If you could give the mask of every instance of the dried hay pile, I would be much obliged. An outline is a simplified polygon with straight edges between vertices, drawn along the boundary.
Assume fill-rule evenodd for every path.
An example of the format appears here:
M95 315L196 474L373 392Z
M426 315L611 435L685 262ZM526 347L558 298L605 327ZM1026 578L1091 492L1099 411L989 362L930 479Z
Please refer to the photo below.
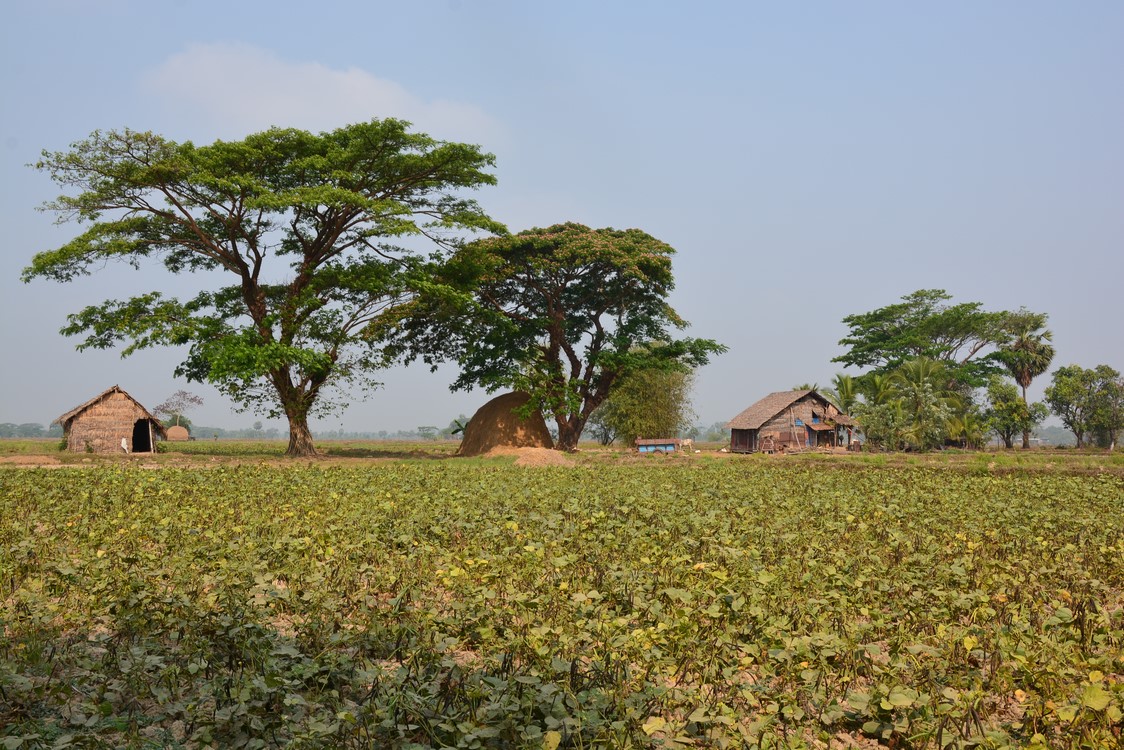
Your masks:
M526 419L521 418L513 411L526 404L530 397L526 392L515 392L498 396L485 404L473 415L465 429L457 456L480 456L498 448L553 448L553 442L542 415L537 413Z
M174 425L167 428L167 441L188 441L190 436L187 429L181 425Z

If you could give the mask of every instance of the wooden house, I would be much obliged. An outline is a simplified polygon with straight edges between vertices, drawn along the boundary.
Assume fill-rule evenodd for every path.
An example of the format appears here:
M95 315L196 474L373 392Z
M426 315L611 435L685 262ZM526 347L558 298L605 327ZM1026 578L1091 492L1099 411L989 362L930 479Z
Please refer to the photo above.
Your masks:
M833 447L850 444L854 420L840 412L838 408L815 390L794 390L771 393L752 405L728 422L726 426L731 430L730 452L745 453L787 451L821 447Z
M68 450L75 452L112 453L145 453L154 451L156 436L167 437L166 430L159 420L116 384L92 399L60 416L54 423L60 424L63 428Z

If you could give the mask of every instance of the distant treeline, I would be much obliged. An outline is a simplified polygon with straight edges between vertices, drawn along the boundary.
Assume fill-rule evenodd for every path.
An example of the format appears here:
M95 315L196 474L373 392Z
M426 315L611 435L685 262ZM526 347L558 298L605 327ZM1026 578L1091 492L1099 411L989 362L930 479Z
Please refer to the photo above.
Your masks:
M62 437L64 431L60 425L54 424L47 427L39 423L25 423L21 424L9 423L0 423L0 438L45 438Z
M434 427L420 427L414 430L345 431L341 429L313 432L315 439L358 440L419 440L449 438L451 434L449 429L439 430ZM282 431L275 427L264 428L259 426L231 429L193 424L190 428L190 435L197 440L222 439L288 439L288 430ZM62 426L55 424L47 426L40 423L0 423L0 439L9 438L33 439L38 438L61 438L63 434Z

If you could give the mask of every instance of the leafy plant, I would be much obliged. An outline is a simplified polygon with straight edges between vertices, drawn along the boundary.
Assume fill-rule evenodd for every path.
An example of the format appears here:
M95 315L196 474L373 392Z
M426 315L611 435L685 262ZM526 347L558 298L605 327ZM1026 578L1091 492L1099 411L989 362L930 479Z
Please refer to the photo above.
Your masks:
M1124 703L1124 482L1118 473L1002 473L731 459L696 465L608 464L530 470L495 463L383 462L363 466L225 465L155 472L127 466L0 471L0 742L7 746L228 746L669 747L674 746L797 747L845 734L899 747L1112 747L1119 742Z

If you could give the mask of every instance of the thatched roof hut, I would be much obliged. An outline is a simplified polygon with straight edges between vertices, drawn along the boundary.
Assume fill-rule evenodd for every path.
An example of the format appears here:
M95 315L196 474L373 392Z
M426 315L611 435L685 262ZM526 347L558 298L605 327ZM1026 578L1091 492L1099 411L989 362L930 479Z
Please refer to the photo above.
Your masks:
M75 452L116 453L142 453L154 451L156 436L168 437L165 428L158 419L122 389L116 385L88 401L62 415L53 422L62 425L69 450Z
M838 408L815 390L804 389L774 392L757 401L726 424L731 431L731 451L740 453L811 448L826 446L849 445L855 423L850 417L841 414Z

